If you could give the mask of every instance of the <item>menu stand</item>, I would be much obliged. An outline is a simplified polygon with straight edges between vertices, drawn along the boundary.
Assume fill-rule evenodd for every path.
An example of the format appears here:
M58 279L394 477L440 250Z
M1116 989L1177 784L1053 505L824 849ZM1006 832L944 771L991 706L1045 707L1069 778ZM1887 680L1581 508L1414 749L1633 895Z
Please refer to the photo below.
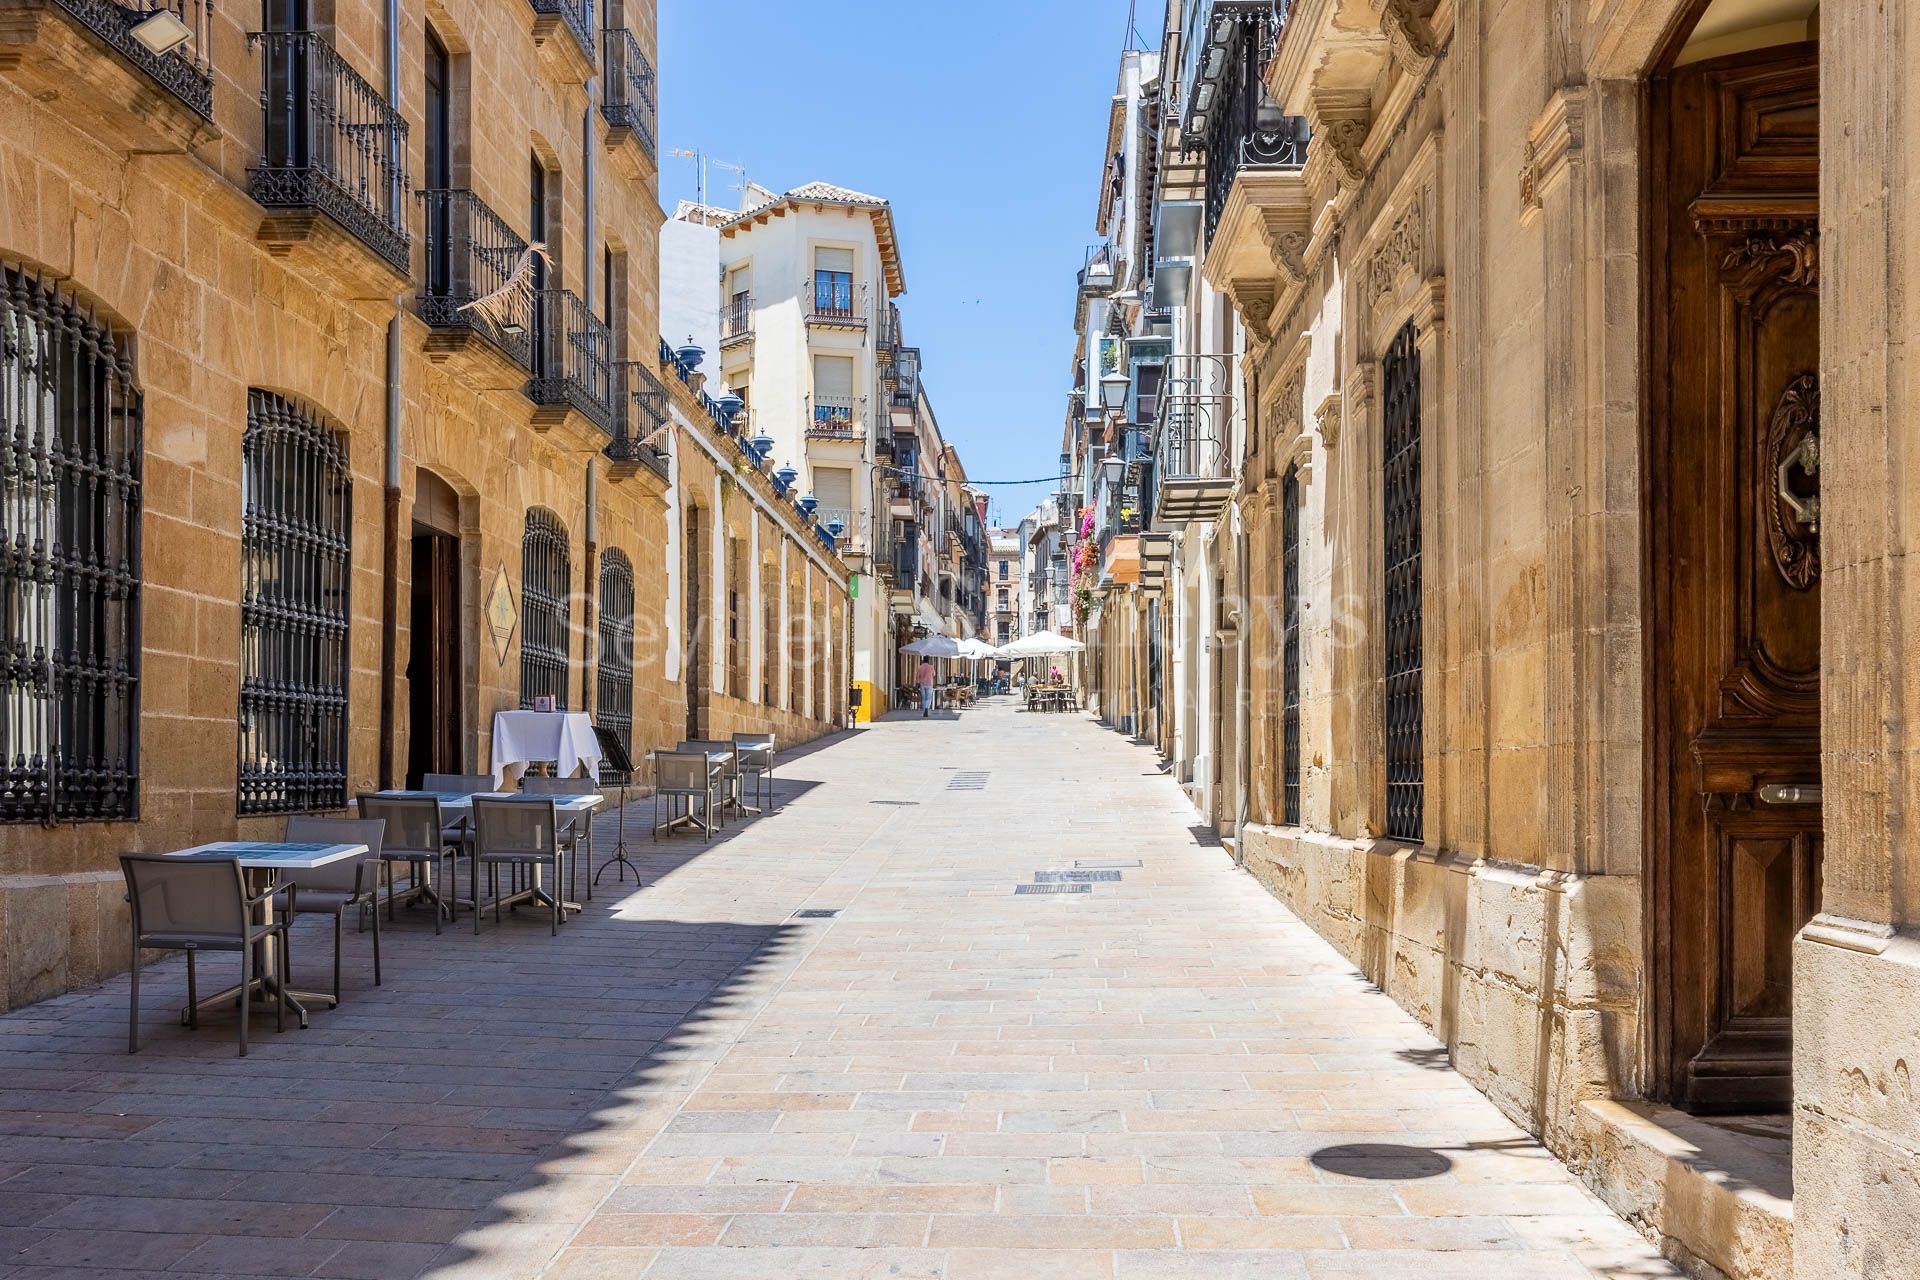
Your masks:
M644 883L637 866L628 856L624 836L625 820L627 809L627 791L635 768L625 746L618 737L606 728L596 725L594 731L599 743L606 766L621 776L617 844L613 855L594 874L592 884L596 887L604 871L610 867L617 867L616 884L623 883L628 869L632 868L637 886Z

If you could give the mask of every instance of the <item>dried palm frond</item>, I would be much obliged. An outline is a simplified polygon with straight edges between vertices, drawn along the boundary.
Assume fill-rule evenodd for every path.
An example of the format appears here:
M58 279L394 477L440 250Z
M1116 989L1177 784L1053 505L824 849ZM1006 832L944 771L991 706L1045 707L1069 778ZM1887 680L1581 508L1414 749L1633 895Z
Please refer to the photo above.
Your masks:
M502 330L528 329L532 326L535 301L534 290L536 261L551 270L552 262L545 245L535 241L522 252L509 273L505 283L498 288L461 306L458 310L475 312Z

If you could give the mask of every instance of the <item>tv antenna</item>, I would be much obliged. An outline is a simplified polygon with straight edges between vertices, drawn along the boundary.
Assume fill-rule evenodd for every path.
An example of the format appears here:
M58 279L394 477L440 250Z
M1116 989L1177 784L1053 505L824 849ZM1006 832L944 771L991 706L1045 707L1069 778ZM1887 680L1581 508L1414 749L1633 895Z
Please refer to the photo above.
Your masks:
M727 170L738 175L738 181L730 185L729 189L744 192L747 180L747 172L745 166L716 159L697 149L674 149L668 153L675 158L687 159L694 162L696 179L696 202L705 207L708 203L707 195L710 169L717 168Z

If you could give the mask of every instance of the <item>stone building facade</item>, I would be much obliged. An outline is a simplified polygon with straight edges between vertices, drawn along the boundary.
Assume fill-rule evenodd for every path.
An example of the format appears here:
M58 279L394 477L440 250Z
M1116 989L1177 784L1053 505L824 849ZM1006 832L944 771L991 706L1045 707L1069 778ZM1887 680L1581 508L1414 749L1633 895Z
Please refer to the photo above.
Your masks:
M653 4L563 5L275 0L262 10L184 3L186 43L156 55L134 37L139 14L116 5L27 0L0 8L0 415L11 448L5 477L7 770L0 842L0 1007L16 1007L128 967L119 853L279 832L284 813L339 810L353 794L435 772L487 768L492 715L544 693L623 732L636 755L689 734L771 727L791 742L824 732L844 710L846 573L828 538L744 455L719 409L658 340ZM523 262L535 287L518 310L491 317L464 304L509 282Z
M1186 394L1167 370L1144 483L1165 496L1223 476L1231 491L1209 520L1156 502L1148 529L1172 538L1173 680L1175 764L1238 860L1444 1040L1455 1065L1697 1275L1839 1277L1916 1274L1920 1139L1907 1085L1920 1011L1903 827L1910 650L1899 623L1912 481L1903 465L1914 183L1911 17L1872 3L1621 0L1495 6L1470 0L1173 0L1145 129L1156 136L1153 261L1142 310L1169 304L1174 351L1227 365L1226 385ZM1181 394L1223 397L1222 468L1183 449ZM1113 635L1099 679L1107 699L1144 697ZM1211 706L1213 785L1177 708Z

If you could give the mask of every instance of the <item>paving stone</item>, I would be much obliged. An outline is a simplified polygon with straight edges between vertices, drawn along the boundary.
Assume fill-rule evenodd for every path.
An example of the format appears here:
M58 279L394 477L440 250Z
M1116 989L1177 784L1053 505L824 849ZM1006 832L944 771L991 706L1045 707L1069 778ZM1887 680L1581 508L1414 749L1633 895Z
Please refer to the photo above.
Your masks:
M145 971L142 1054L124 1054L125 978L0 1018L0 1280L114 1274L692 1280L1338 1280L1655 1277L1679 1274L1445 1064L1444 1049L1229 859L1192 839L1193 813L1144 752L1077 716L1028 717L992 700L954 720L890 719L781 760L778 812L701 841L642 842L643 888L604 889L555 939L532 917L437 936L418 912L383 932L387 983L372 989L361 936L349 933L346 1002L300 1033L256 1025L255 1053L235 1058L229 1022L215 1015L191 1032L173 1022L185 971L170 960ZM1139 863L1087 895L1014 898L1037 870L1116 859ZM303 974L329 952L324 921L298 931ZM987 792L946 789L958 766L993 772ZM803 905L836 909L833 919L794 920Z

